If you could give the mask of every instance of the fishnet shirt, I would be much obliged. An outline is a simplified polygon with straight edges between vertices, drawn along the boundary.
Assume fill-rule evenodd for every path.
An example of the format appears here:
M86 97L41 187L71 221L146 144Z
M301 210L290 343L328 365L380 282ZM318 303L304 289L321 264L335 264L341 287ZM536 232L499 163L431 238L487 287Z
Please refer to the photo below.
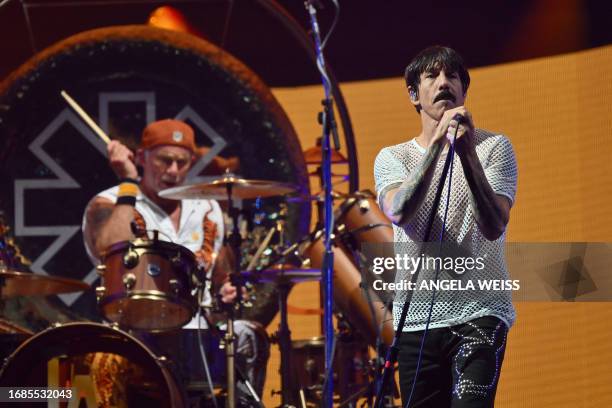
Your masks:
M470 191L459 159L456 155L453 164L451 191L444 242L450 241L470 250L473 256L484 256L484 269L465 272L460 279L485 280L509 280L504 253L505 231L496 241L489 241L484 237L475 220L470 202ZM483 316L497 316L510 327L515 319L515 311L512 305L510 291L476 290L441 290L437 292L429 328L453 326ZM493 134L485 130L475 129L476 152L488 181L495 193L505 196L514 202L517 180L517 168L514 153L510 142L505 136ZM407 142L384 148L380 151L375 160L374 173L379 205L383 208L381 197L388 191L399 186L420 163L426 151L413 139ZM429 190L423 203L414 216L404 225L393 225L396 253L404 253L418 247L417 243L424 241L424 235L446 156L445 150L440 156ZM413 293L407 320L402 331L424 330L429 311L432 291L417 291ZM449 182L445 182L442 197L433 226L431 237L440 237ZM395 295L393 307L394 326L396 330L407 291L398 291ZM433 279L434 270L423 270L419 280ZM443 270L438 279L457 279L457 274L445 274ZM410 279L410 274L397 271L396 282L402 279Z

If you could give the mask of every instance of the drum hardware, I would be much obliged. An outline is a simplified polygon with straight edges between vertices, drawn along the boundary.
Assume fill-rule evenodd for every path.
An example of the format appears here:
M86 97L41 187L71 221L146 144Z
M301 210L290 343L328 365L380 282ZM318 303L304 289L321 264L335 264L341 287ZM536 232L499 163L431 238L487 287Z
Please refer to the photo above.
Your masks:
M106 269L106 265L102 264L100 264L95 267L97 275L101 277L104 275Z
M126 268L131 269L132 269L138 264L139 260L139 254L130 246L128 250L124 256L123 257L123 263Z
M181 288L182 287L180 282L179 281L175 279L171 279L169 282L170 287L173 292L178 295L179 291Z
M136 282L136 276L132 273L131 272L125 274L122 279L124 284L124 286L127 291L131 291L133 288Z
M99 286L95 288L96 296L98 302L102 299L106 291L106 288L103 286Z

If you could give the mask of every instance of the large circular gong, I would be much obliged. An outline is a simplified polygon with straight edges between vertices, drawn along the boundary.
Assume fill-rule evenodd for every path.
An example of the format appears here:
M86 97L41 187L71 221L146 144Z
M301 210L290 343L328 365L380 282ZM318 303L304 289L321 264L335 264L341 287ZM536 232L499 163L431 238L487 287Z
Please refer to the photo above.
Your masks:
M97 277L83 247L80 227L83 211L90 198L100 191L115 184L116 180L106 161L104 145L65 103L59 93L64 88L100 125L109 135L135 147L138 143L142 128L151 121L163 118L178 118L190 123L196 132L196 142L211 149L195 165L205 173L212 156L238 157L240 166L237 172L244 178L275 180L297 184L303 195L309 194L307 173L299 142L288 118L265 84L241 62L217 47L192 35L144 26L121 26L88 31L69 38L38 54L7 78L0 86L1 189L0 208L12 224L17 243L27 257L31 259L33 272L81 279L93 285ZM310 220L310 204L288 204L287 240L294 241L307 232ZM272 319L276 309L273 287L267 286L258 291L257 306L250 314L265 324ZM63 302L91 318L95 315L95 300L93 293L62 296ZM278 213L281 197L258 202L258 212ZM253 203L244 201L244 208L251 208Z

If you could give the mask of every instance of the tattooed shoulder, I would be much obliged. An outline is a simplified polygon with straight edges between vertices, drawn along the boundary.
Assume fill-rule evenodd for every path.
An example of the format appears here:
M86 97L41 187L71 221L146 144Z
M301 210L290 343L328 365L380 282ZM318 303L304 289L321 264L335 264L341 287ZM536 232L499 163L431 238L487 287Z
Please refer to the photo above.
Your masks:
M114 207L112 203L108 200L99 198L95 198L88 206L87 211L87 222L91 227L95 228L100 226L106 222L110 217Z

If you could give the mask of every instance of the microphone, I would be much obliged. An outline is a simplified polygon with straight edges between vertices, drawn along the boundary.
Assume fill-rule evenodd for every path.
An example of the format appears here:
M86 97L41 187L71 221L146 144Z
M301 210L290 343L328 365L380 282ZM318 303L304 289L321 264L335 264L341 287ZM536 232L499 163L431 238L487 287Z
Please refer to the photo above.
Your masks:
M459 124L463 123L467 123L467 119L462 115L459 113L457 113L453 116L452 120L456 120L458 123Z

